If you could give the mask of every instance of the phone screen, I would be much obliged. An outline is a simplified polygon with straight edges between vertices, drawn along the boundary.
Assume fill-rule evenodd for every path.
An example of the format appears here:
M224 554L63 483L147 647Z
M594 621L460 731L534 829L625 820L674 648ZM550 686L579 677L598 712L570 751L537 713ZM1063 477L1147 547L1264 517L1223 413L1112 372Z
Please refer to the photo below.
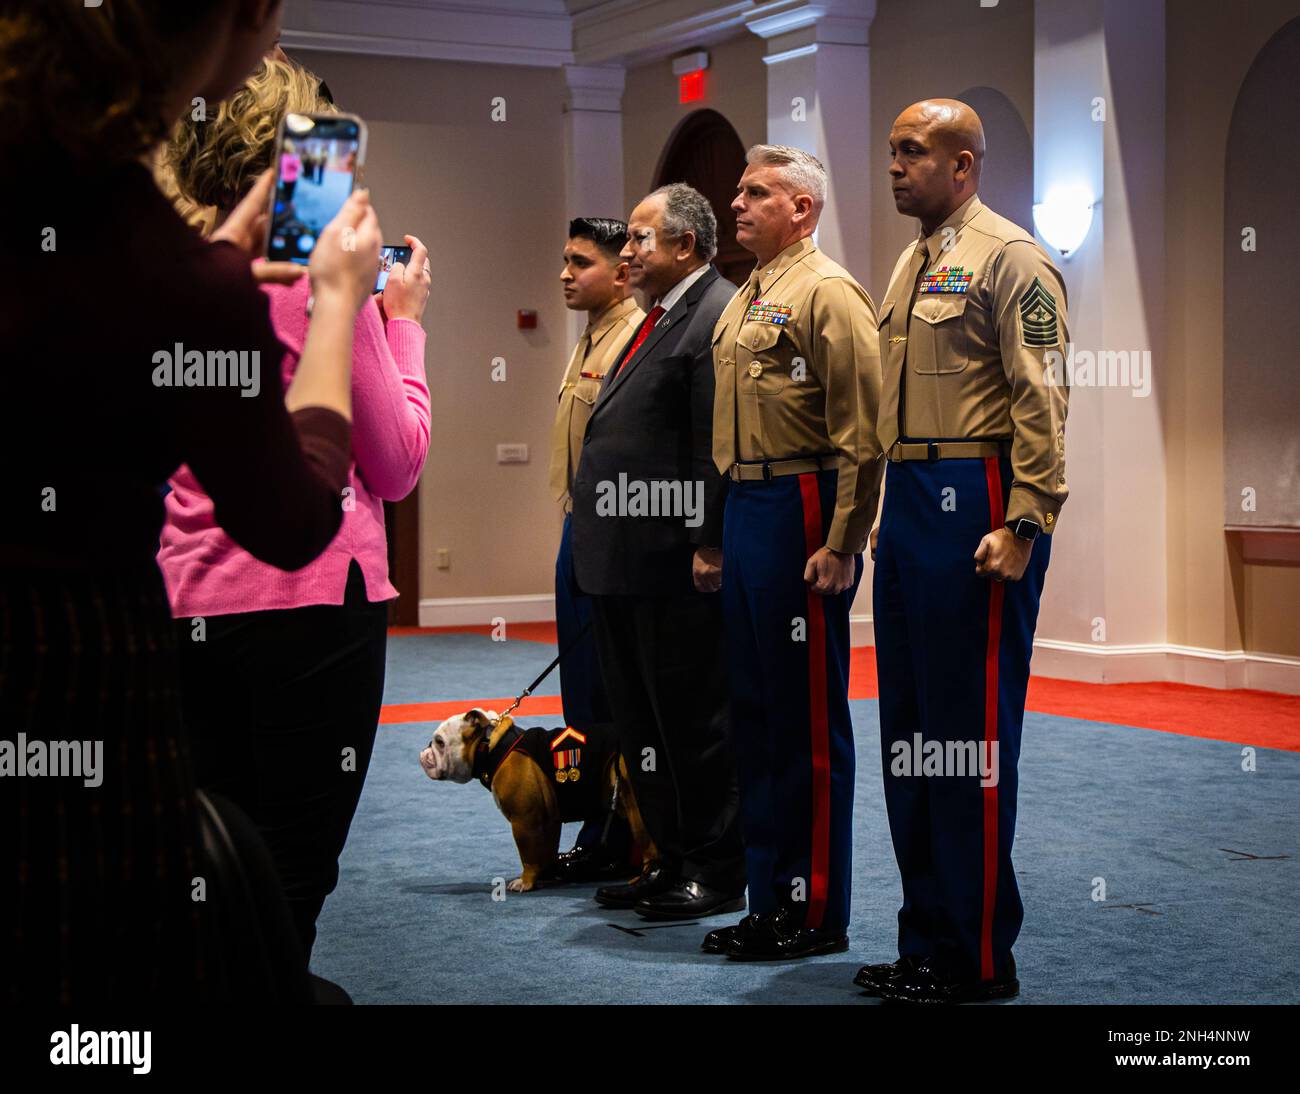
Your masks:
M398 263L409 264L413 248L407 245L386 245L381 248L378 277L373 291L377 293L383 291L393 266Z
M353 189L364 135L362 124L354 116L291 114L286 116L276 164L277 177L268 236L267 259L307 264L320 233L338 213Z

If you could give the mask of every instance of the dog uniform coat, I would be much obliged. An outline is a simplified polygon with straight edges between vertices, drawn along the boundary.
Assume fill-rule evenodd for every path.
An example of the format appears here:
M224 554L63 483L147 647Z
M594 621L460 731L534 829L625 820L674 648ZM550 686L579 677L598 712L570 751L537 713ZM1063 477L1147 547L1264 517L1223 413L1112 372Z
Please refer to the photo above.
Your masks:
M616 746L609 735L595 728L582 733L571 727L522 729L512 724L493 748L480 751L474 761L474 775L487 788L491 788L492 779L508 755L517 749L529 755L552 780L562 822L583 821L597 815L609 805L602 776L609 761L615 756Z

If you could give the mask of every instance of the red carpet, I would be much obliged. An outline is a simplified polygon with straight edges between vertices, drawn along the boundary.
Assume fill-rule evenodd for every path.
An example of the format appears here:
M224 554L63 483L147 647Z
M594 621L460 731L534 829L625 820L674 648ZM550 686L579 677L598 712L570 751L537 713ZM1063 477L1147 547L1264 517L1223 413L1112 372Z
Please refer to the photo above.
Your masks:
M555 622L543 622L527 623L517 622L506 624L504 637L508 640L521 640L555 644L557 640ZM466 625L462 626L431 628L404 626L393 626L388 629L389 636L400 636L463 633L491 636L494 628L489 625Z
M1300 752L1300 697L1247 689L1223 690L1173 683L1095 684L1033 676L1028 690L1027 709L1035 712L1257 746ZM474 706L502 711L514 697L391 705L382 709L381 724L440 721ZM868 699L878 697L874 648L862 647L852 649L849 698ZM507 638L554 644L556 640L554 623L515 623L508 626ZM516 714L534 717L561 715L559 695L534 695L524 702ZM489 625L443 628L390 628L391 635L446 633L491 634Z

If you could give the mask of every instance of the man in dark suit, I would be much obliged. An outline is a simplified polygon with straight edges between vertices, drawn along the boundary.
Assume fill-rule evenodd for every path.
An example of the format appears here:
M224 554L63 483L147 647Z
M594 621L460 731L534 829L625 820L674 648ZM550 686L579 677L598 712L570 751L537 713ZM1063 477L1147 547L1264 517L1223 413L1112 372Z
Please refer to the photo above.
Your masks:
M641 813L661 856L629 884L601 887L595 897L605 907L630 908L651 919L695 918L743 909L744 871L720 601L722 518L727 482L711 460L714 377L711 334L735 289L709 265L716 251L716 220L704 196L685 184L671 184L652 193L632 211L625 251L631 286L645 293L651 312L606 375L587 427L573 490L573 556L577 583L592 599L601 670Z

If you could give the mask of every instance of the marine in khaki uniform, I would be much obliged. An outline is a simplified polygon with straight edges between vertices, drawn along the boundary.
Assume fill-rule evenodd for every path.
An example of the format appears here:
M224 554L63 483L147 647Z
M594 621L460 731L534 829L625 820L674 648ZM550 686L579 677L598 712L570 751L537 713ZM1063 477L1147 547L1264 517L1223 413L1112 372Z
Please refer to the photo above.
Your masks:
M880 393L880 364L873 302L848 272L820 252L811 240L825 198L825 171L818 159L798 149L760 145L750 150L736 200L737 240L760 260L747 285L734 296L713 331L716 381L713 448L716 466L732 478L724 517L722 583L745 841L750 913L739 925L710 933L703 948L740 960L800 957L846 949L849 917L854 750L848 704L849 612L862 572L862 554L876 509L882 463L874 429Z
M550 467L550 485L553 496L563 504L566 514L571 511L570 493L588 421L604 376L642 323L645 315L626 285L626 264L618 260L616 250L611 257L591 236L571 236L565 252L564 287L566 306L574 310L585 308L593 292L600 292L604 285L590 289L579 279L590 270L597 270L602 259L615 265L607 286L612 295L606 300L596 299L596 309L590 309L587 327L572 351L558 395L559 402L552 432ZM573 220L570 231L584 231L588 225L613 225L606 231L617 240L620 225L624 239L627 231L623 222L581 219Z
M893 123L890 174L898 211L921 220L920 237L901 253L882 304L879 329L884 375L878 432L888 458L883 507L874 551L873 603L886 805L904 893L899 918L899 961L862 968L856 982L870 993L909 1002L960 1002L1016 995L1019 986L1011 951L1024 915L1011 862L1020 741L1034 630L1054 529L1067 492L1063 458L1067 389L1051 381L1043 356L1067 341L1064 282L1040 245L1026 231L984 206L976 194L984 151L982 125L967 105L953 100L931 100L911 106ZM936 768L914 753L933 754L937 744L946 760Z
M589 627L591 604L576 588L572 558L571 491L590 414L604 376L643 321L644 314L630 294L627 265L619 256L628 234L624 221L599 218L576 218L570 223L561 278L567 308L588 312L589 323L570 356L558 397L559 401L552 432L550 485L553 496L564 505L565 517L556 566L556 602L557 640L561 651L560 682L566 724L582 731L612 722L593 637ZM556 869L561 881L603 880L626 872L628 834L625 823L615 817L607 829L603 822L591 822L580 831L574 849L559 856Z

